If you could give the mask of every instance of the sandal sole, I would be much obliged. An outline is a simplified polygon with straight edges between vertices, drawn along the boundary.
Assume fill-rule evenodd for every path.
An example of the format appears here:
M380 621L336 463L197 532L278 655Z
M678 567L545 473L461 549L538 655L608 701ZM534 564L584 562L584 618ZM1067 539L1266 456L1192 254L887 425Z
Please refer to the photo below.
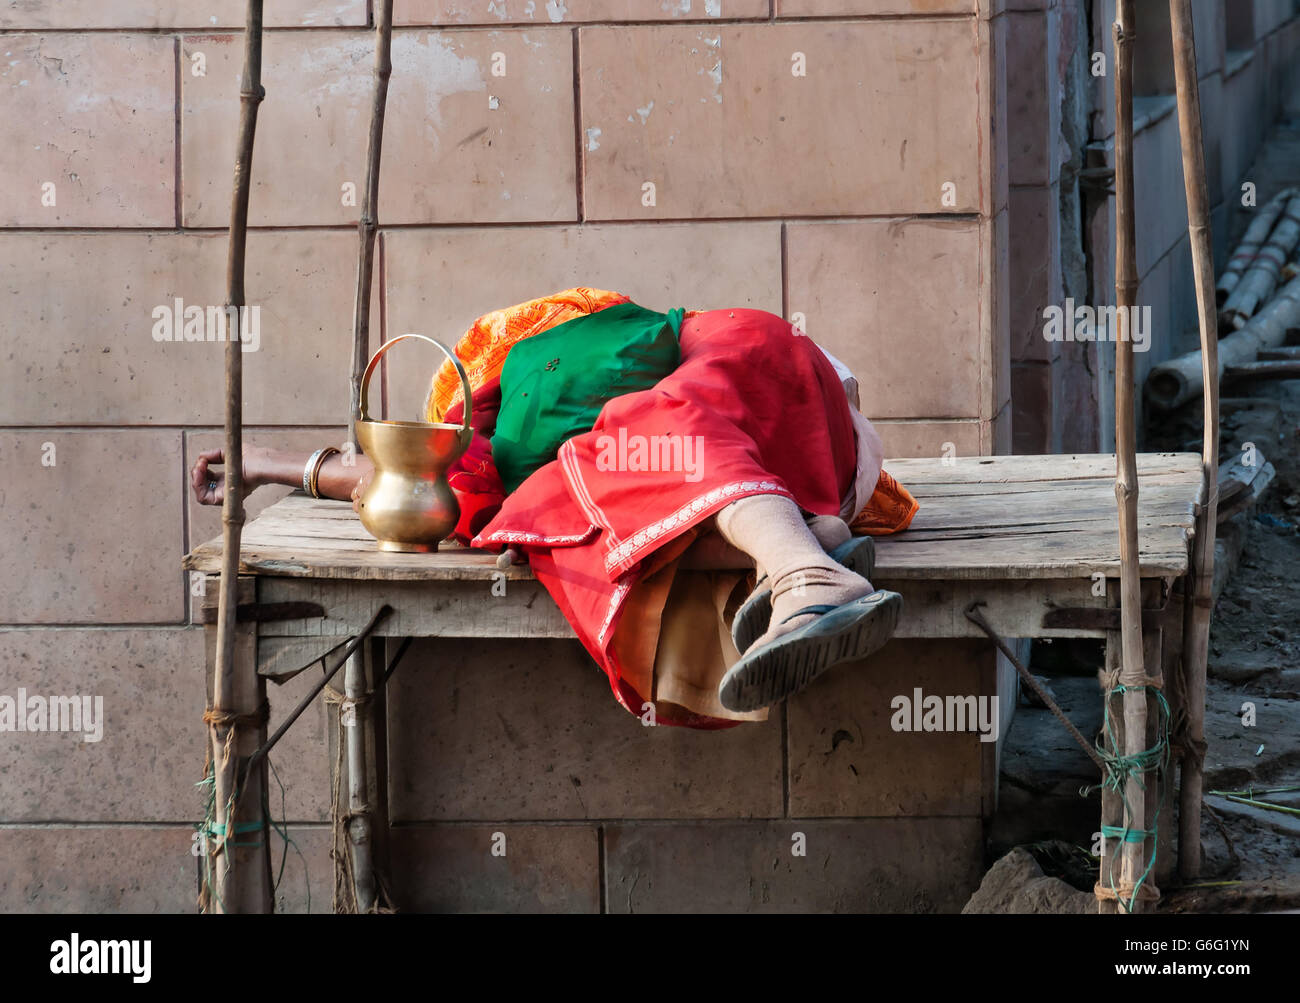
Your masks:
M732 637L738 652L745 653L757 638L766 632L771 619L771 588L762 588L754 591L738 609L732 623ZM840 551L849 548L845 559L838 562L848 569L868 579L874 574L875 556L874 543L868 535L854 538L832 551L831 556ZM859 541L866 541L865 546Z
M903 605L902 597L897 593L880 590L868 596L845 605L747 655L728 672L719 687L719 698L723 707L735 712L746 712L769 706L801 690L830 668L843 662L865 658L881 648L894 634Z

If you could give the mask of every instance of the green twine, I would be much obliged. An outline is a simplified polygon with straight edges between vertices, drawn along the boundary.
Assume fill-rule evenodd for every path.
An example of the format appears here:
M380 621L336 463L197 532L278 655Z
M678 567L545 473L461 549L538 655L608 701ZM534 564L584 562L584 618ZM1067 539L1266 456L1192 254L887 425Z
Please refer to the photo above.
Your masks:
M1106 767L1106 774L1101 784L1085 788L1084 794L1100 788L1117 793L1122 802L1125 820L1131 817L1131 806L1127 799L1127 784L1132 779L1143 790L1147 789L1143 777L1152 772L1167 772L1171 755L1169 736L1171 713L1165 697L1159 688L1146 685L1129 686L1118 684L1107 691L1104 706L1104 733L1111 749L1119 749L1119 744L1111 714L1112 697L1127 692L1154 690L1157 699L1158 715L1156 744L1131 755L1123 755L1109 751L1104 743L1097 742L1097 750ZM1134 884L1132 894L1127 903L1119 896L1114 879L1114 857L1110 858L1109 873L1106 877L1118 903L1129 913L1133 912L1141 886L1145 883L1154 867L1156 854L1154 841L1158 838L1161 804L1157 805L1151 829L1135 829L1127 825L1119 826L1102 825L1102 838L1114 838L1129 844L1143 843L1150 837L1153 841L1153 847L1145 869Z
M269 809L269 804L264 796L265 819L234 823L232 836L258 831L267 826L280 837L284 845L279 871L274 882L273 895L278 892L285 868L289 847L293 848L303 862L307 891L307 912L311 909L310 881L306 859L297 845L288 833L287 822L277 823ZM204 791L204 819L194 827L205 837L226 837L228 825L215 821L215 774L210 772L194 786ZM219 907L223 907L212 874L212 859L205 846L203 883L216 899ZM286 817L286 789L268 756L267 763L280 789L281 801L281 816ZM264 841L228 841L227 847L261 847ZM233 812L235 798L233 793L227 806L227 817Z
M1153 837L1157 835L1156 829L1148 830L1131 829L1121 826L1102 825L1101 830L1103 837L1119 838L1128 843L1143 843L1149 836Z
M278 892L285 867L290 846L302 862L304 869L304 886L306 890L306 912L311 914L311 891L309 870L305 856L294 840L288 835L286 801L286 789L279 777L272 761L268 755L267 763L280 789L281 803L281 816L286 822L277 824L273 818L268 819L272 828L283 842L282 858L274 884L273 894Z

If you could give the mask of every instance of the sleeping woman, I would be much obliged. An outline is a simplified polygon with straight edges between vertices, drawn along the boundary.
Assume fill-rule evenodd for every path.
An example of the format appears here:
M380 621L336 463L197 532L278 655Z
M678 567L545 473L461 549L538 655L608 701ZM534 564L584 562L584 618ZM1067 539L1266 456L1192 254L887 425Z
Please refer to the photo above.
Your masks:
M831 667L870 656L893 635L903 602L898 593L874 588L872 536L906 529L918 505L883 469L880 438L856 409L856 383L846 369L790 324L771 313L749 309L656 313L613 293L579 287L483 316L455 346L472 385L474 442L448 475L461 507L456 541L526 558L628 710L661 723L712 729L766 717L768 707L798 691ZM243 458L245 485L284 484L355 504L374 468L360 455L349 465L328 449L307 456L249 446ZM435 374L426 407L428 421L460 422L464 405L456 370L447 362ZM201 453L190 475L199 502L218 505L223 497L222 452Z

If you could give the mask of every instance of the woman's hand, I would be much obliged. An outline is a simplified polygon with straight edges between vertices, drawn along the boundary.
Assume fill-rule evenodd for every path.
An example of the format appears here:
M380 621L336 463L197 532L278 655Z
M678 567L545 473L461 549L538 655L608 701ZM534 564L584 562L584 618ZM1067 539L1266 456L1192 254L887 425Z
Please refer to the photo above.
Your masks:
M225 466L224 450L220 448L201 452L191 472L191 485L197 501L204 505L218 505L224 502L226 476L224 470L219 472L211 470L213 466ZM244 497L265 482L262 477L263 467L270 452L265 447L245 446L244 451L243 474Z

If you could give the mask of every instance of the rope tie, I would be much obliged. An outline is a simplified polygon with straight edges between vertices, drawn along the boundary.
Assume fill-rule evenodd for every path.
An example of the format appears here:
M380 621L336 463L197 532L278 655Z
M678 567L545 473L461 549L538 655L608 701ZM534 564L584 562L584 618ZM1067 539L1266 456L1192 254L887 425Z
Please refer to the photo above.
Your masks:
M264 700L258 708L251 712L242 714L210 707L205 709L203 716L204 723L219 728L259 727L269 722L269 702Z
M353 821L372 816L372 806L363 803L355 812L348 805L341 785L345 769L344 753L346 742L343 731L349 709L364 708L370 703L374 694L369 690L356 697L351 697L327 684L323 693L325 704L339 707L337 721L336 758L332 772L331 795L331 846L330 855L334 863L334 891L332 904L333 912L354 914L359 912L355 891L355 877L350 849L348 831ZM376 872L377 899L371 911L378 913L395 913L390 892L380 875Z
M1147 684L1131 685L1115 682L1105 693L1103 731L1107 742L1097 741L1097 752L1106 765L1105 775L1101 783L1083 788L1080 793L1086 795L1095 790L1107 790L1117 795L1122 802L1124 819L1132 818L1132 808L1127 797L1127 787L1130 780L1146 791L1146 774L1168 771L1170 756L1169 727L1172 713L1161 689ZM1120 748L1111 712L1112 698L1125 692L1154 691L1157 703L1157 738L1154 746L1129 755L1108 751ZM1139 898L1147 899L1158 896L1151 886L1144 887L1154 867L1156 853L1152 852L1142 873L1129 887L1127 882L1117 887L1115 880L1116 857L1110 857L1110 873L1097 886L1108 894L1098 893L1100 898L1114 898L1126 912L1132 913ZM1144 844L1148 838L1158 840L1161 807L1157 805L1150 829L1136 829L1126 824L1121 826L1104 825L1100 828L1104 838L1117 839L1126 844Z
M219 734L225 728L225 738L222 751L222 767L229 763L234 750L234 742L240 728L260 728L265 726L269 719L269 702L264 699L260 706L253 711L242 714L211 707L206 708L203 715L204 723ZM212 750L209 745L205 759L205 770L210 767Z

